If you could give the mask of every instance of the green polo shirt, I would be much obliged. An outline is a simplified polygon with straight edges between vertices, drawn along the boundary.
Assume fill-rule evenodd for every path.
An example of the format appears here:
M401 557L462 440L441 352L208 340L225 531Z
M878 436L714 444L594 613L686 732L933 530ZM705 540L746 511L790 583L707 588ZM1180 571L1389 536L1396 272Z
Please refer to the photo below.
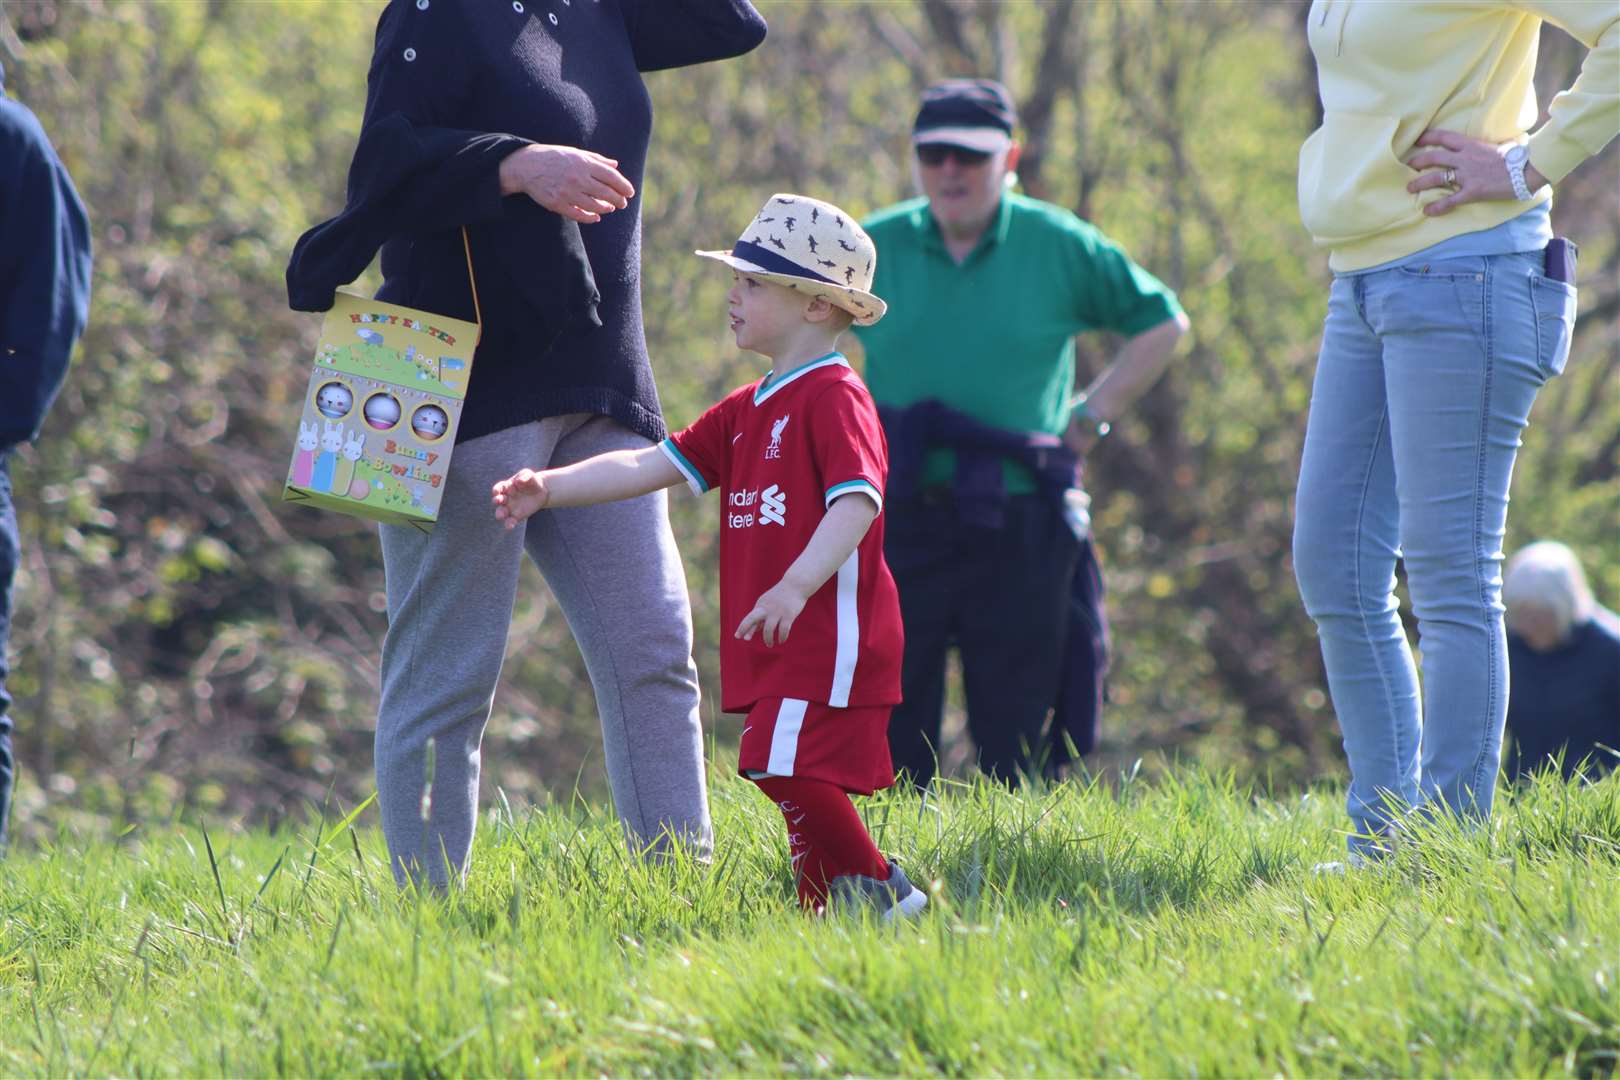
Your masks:
M1011 193L1003 195L997 215L967 259L959 266L950 256L925 198L908 201L878 212L863 224L875 243L878 255L873 292L888 303L888 314L874 326L854 328L865 351L865 381L878 404L902 407L931 397L984 423L1007 429L1062 434L1068 423L1068 401L1074 390L1075 334L1102 329L1133 337L1181 313L1176 295L1093 226L1061 207ZM924 484L950 485L954 466L949 451L934 451L925 463ZM1023 466L1007 462L1007 491L1034 492L1034 479Z

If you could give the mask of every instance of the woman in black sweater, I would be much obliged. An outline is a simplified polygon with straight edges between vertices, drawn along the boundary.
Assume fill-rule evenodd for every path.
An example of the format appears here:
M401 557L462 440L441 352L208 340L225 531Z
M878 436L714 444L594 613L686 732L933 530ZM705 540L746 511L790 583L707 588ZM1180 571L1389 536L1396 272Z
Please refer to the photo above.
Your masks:
M640 73L740 55L761 43L767 27L748 0L391 0L379 21L365 113L343 213L303 236L288 268L289 300L299 310L326 310L336 287L357 277L381 246L385 300L471 321L476 310L461 238L466 227L483 327L436 529L381 526L390 624L384 646L375 756L380 806L395 876L444 886L463 872L476 820L481 737L503 657L522 556L526 550L548 580L578 641L596 692L614 801L635 850L656 851L674 840L706 852L711 844L686 585L661 493L630 502L537 514L525 530L503 530L487 509L490 486L520 465L560 465L612 449L651 445L666 434L646 347L640 304L640 188L651 126L651 103ZM431 800L422 812L428 740L435 744Z

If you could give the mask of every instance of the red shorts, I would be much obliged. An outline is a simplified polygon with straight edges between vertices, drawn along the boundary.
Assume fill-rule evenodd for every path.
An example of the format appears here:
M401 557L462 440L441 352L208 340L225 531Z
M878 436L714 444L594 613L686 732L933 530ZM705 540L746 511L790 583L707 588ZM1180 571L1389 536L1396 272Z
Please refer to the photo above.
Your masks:
M892 786L895 778L888 741L888 721L893 706L842 708L792 698L759 699L748 712L743 729L739 754L739 772L808 778L836 784L847 792L865 794Z

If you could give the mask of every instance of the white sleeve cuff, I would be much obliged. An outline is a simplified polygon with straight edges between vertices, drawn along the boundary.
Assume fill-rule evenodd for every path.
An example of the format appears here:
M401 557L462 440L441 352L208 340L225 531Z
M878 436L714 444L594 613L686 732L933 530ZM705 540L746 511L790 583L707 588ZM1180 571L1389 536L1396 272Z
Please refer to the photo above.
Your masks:
M709 486L700 473L680 452L671 439L666 439L658 444L659 448L682 475L695 494L702 495L709 491Z
M829 508L835 500L844 495L857 492L864 494L871 498L881 513L883 506L883 496L876 486L864 479L857 479L836 484L826 490L824 505Z

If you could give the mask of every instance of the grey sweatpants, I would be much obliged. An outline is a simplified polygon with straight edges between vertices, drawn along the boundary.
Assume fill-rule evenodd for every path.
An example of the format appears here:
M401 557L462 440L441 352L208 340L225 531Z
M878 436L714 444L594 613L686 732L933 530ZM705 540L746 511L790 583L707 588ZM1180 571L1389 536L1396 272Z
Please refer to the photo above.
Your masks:
M381 526L390 622L382 653L381 698L374 747L379 804L393 871L401 884L414 877L441 888L462 875L476 824L482 737L503 660L524 550L534 560L555 595L582 652L597 698L612 796L633 850L657 851L676 840L707 854L713 843L706 794L689 601L684 573L670 530L665 492L599 506L542 511L514 531L503 528L493 514L490 487L522 467L562 466L610 450L646 447L649 442L603 416L573 414L534 422L459 444L454 451L436 528L427 535L405 526ZM430 811L423 821L425 747L431 737L435 748Z

